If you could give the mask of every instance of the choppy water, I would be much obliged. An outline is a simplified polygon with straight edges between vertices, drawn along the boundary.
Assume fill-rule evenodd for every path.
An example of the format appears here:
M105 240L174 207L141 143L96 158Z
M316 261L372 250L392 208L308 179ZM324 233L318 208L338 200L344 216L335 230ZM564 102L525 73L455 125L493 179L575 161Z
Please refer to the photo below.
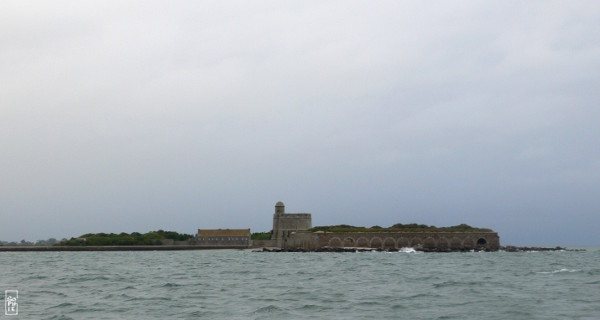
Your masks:
M600 319L600 250L594 249L583 252L475 253L393 253L377 252L355 253L262 253L228 250L211 251L105 252L0 252L0 290L18 289L19 316L10 317L0 313L0 318L15 319L315 319Z

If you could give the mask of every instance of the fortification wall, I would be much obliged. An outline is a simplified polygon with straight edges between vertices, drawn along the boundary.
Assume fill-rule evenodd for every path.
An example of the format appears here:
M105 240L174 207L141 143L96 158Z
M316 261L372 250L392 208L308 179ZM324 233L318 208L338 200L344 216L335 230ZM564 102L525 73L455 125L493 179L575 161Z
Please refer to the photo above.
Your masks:
M161 239L161 244L164 245L190 245L194 244L192 240L177 241L172 239Z
M283 247L283 242L289 237L291 233L301 230L306 230L312 228L312 218L310 213L285 213L285 206L282 202L278 202L275 206L275 212L273 216L273 227L272 240L275 240L275 247Z
M278 247L277 245L277 241L275 240L252 240L251 243L251 247L256 248L269 248Z
M286 214L278 217L278 230L304 230L312 228L312 223L311 214Z
M411 247L427 251L454 251L478 249L494 250L498 250L500 246L499 235L495 232L422 232L408 233L404 232L396 233L392 232L364 233L314 233L306 231L298 231L283 240L282 247L288 249L294 249L313 250L326 247L333 248L349 247L354 248L393 249L399 249L405 247Z

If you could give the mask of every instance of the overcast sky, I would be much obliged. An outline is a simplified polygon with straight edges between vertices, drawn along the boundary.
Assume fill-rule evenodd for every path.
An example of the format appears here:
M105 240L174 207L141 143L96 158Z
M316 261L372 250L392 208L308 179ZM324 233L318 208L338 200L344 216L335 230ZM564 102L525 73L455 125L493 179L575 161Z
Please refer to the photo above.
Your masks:
M284 201L287 212L311 212L314 225L340 224L389 226L395 223L420 223L447 226L463 223L498 230L502 244L531 245L600 245L600 1L55 1L0 1L0 240L18 241L78 236L90 232L144 232L162 229L194 234L198 228L250 228L254 231L270 231L275 202Z

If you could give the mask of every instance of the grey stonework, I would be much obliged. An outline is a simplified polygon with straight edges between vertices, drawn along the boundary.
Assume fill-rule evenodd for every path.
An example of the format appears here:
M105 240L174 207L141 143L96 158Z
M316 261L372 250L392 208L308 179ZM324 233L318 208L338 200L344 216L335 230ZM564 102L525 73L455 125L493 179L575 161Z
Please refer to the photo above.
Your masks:
M193 244L198 246L217 247L232 247L243 248L252 247L256 248L263 247L304 250L308 251L326 248L347 248L398 249L406 247L412 247L418 250L429 251L499 250L500 246L499 235L495 232L363 232L351 233L313 232L307 231L312 228L312 218L310 213L285 213L285 205L281 202L277 202L273 216L273 232L270 240L250 240L250 229L235 230L225 229L209 230L199 229Z
M276 247L283 247L285 240L294 232L307 230L312 228L312 218L310 213L285 213L285 206L281 201L276 203L275 208L275 212L273 216L273 228L272 239Z
M361 248L384 249L399 249L405 247L411 247L425 251L453 251L476 250L487 250L494 251L499 250L500 246L499 235L495 232L374 232L336 233L298 231L290 234L290 236L285 238L281 248L286 249L314 250L322 248Z
M380 232L344 233L311 232L306 230L312 228L311 214L286 214L283 202L277 202L273 219L273 230L272 241L263 243L283 249L316 250L323 248L361 248L384 249L399 249L405 247L411 247L425 251L442 251L489 250L494 251L499 249L500 245L499 237L496 232ZM253 246L257 247L258 243Z

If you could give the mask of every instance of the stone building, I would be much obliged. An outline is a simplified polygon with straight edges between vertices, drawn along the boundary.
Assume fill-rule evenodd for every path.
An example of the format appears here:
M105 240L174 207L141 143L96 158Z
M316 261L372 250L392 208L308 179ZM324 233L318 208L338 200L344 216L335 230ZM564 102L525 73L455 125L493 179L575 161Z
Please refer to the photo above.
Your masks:
M287 240L293 232L305 230L312 228L312 219L310 213L285 213L285 206L281 201L276 203L275 208L275 212L273 216L273 231L271 239L275 247L284 247Z
M332 248L365 248L387 250L392 250L409 247L424 251L433 251L498 250L500 246L500 239L497 233L483 229L464 232L408 232L388 230L364 232L328 232L320 231L312 232L307 230L312 229L312 217L310 213L285 213L285 205L281 202L277 202L273 216L273 229L270 239L252 241L250 229L199 229L196 237L193 241L195 245L210 248L238 248L261 247L275 247L284 249L313 250Z
M256 241L252 244L257 247L275 247L287 249L316 250L326 248L345 248L398 249L405 247L412 247L419 250L428 251L498 250L500 246L500 240L498 234L492 231L488 232L481 231L465 232L395 232L391 231L373 232L341 233L324 232L320 231L314 232L307 231L312 228L311 213L297 213L291 214L285 212L285 205L281 202L277 202L273 219L273 229L271 240Z
M199 246L233 248L247 248L251 245L250 238L251 234L249 229L199 229L194 243Z

